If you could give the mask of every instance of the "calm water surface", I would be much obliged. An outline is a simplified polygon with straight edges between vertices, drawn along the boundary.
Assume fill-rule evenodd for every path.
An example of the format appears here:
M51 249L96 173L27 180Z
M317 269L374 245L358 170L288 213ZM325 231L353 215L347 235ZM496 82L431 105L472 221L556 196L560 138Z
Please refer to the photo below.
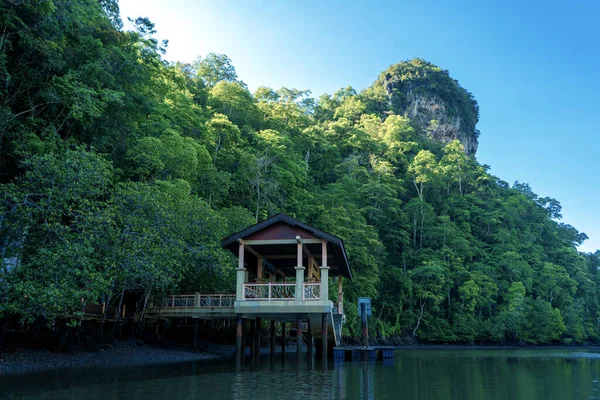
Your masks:
M207 399L386 399L545 399L550 400L581 399L600 399L600 350L493 350L471 349L433 350L412 349L398 350L393 364L350 362L339 364L329 363L327 369L318 362L311 366L304 362L300 365L288 359L283 365L281 358L272 362L267 358L254 365L247 365L238 369L233 363L185 363L150 367L70 369L49 373L8 377L0 377L0 399L45 399L49 400L78 399L126 400Z

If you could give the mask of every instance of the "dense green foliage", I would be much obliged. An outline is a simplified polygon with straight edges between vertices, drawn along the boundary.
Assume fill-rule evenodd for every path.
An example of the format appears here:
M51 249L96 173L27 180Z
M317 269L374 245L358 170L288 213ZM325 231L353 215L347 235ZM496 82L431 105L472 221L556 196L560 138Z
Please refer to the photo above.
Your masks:
M133 21L134 30L123 31L116 3L110 0L3 2L0 9L0 319L16 319L25 325L78 324L84 304L105 300L117 305L126 293L136 294L140 313L152 297L174 292L233 290L234 257L219 248L220 237L281 211L344 238L355 279L346 285L347 333L356 334L356 296L373 296L376 317L372 324L380 335L411 335L430 342L521 341L532 343L598 341L600 306L598 295L600 254L579 254L575 246L586 239L571 226L560 223L560 204L554 199L537 197L526 183L511 186L488 173L487 168L466 155L458 141L444 145L429 141L396 107L378 83L360 93L349 87L314 100L306 90L260 88L252 95L225 55L212 54L191 64L167 63L161 58L164 45L153 39L153 24L143 18ZM477 112L472 96L455 99L458 82L448 89L446 72L419 59L392 66L385 78L427 89L453 101L455 111L468 117Z

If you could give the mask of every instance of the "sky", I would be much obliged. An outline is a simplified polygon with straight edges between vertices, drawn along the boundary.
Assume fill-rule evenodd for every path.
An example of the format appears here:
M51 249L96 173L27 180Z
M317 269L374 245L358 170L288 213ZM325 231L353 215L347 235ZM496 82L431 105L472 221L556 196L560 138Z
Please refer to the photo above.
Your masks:
M478 162L491 166L491 173L510 183L517 181L529 183L538 196L556 198L562 205L563 222L574 226L590 237L579 249L592 252L600 248L600 165L597 160L600 147L600 31L596 28L600 10L599 1L472 0L427 1L273 0L213 0L120 0L122 17L147 17L156 24L157 38L169 40L166 60L190 62L211 52L228 54L239 76L252 91L261 86L310 89L315 97L349 85L358 90L366 88L390 65L416 57L432 62L444 69L477 99L480 107Z

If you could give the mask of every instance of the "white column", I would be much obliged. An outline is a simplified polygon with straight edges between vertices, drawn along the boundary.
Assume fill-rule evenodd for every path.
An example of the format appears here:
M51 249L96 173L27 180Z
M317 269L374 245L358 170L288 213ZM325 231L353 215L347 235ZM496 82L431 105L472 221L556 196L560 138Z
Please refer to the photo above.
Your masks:
M240 243L239 245L238 266L236 270L236 300L243 300L244 296L244 289L243 285L246 281L246 270L244 267L244 245Z
M343 314L343 291L342 289L343 279L342 275L339 275L338 278L338 314Z
M305 268L302 264L303 264L303 249L302 244L299 237L297 237L297 265L295 268L296 272L295 299L297 301L303 301L304 278L304 274Z
M329 269L327 258L328 257L327 250L327 241L323 240L322 243L322 261L320 269L320 280L321 278L320 287L320 294L321 300L329 300Z

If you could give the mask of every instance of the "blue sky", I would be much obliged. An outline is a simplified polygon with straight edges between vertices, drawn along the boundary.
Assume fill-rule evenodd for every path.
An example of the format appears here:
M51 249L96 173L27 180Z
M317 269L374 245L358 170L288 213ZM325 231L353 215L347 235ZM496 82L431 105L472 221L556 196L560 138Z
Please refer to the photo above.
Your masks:
M476 159L490 166L493 174L510 183L517 180L529 183L537 194L557 198L563 206L563 220L591 237L580 249L586 251L600 250L600 168L597 159L600 142L600 30L595 28L600 11L600 2L592 1L410 1L266 1L120 0L123 17L147 16L155 23L159 37L170 40L166 59L173 61L190 61L209 52L225 53L232 59L240 78L253 90L260 86L310 89L315 97L349 85L359 90L369 86L388 65L415 57L423 58L445 69L476 97L480 106L480 144Z

